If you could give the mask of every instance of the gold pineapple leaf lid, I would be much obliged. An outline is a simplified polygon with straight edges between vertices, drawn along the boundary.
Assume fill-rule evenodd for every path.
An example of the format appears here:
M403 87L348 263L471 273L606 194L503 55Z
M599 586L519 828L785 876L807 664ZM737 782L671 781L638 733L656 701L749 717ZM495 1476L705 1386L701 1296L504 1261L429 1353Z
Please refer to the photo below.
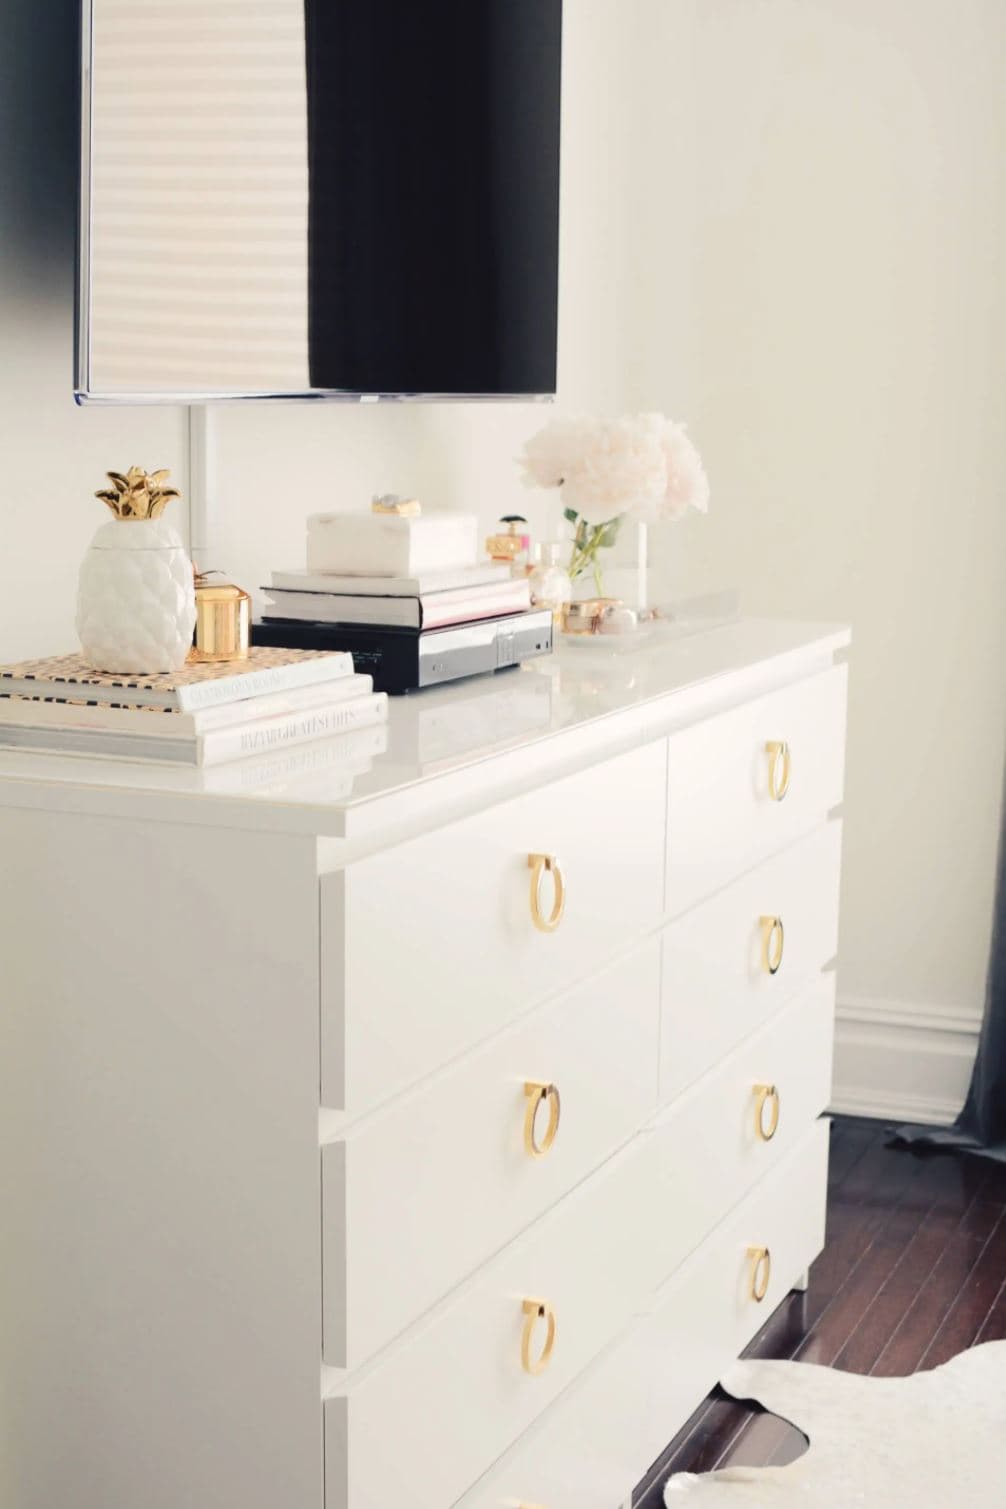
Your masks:
M118 520L132 521L158 518L172 499L182 496L178 490L164 485L170 474L169 469L161 469L149 474L139 467L133 465L125 475L111 470L106 474L113 486L97 491L95 496L105 503Z

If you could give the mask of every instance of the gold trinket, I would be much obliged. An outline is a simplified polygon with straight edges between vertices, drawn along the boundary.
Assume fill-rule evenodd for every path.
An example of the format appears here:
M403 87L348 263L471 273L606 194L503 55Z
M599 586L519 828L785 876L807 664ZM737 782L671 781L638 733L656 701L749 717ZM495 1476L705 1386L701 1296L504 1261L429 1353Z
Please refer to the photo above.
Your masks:
M613 608L622 606L619 599L598 597L573 601L565 609L563 628L567 634L581 635L597 633L606 612Z
M421 515L421 504L419 500L414 498L404 500L394 493L372 497L371 511L376 514L413 518Z
M193 662L215 662L248 658L249 653L251 600L247 592L230 582L208 580L221 574L211 571L195 574L196 622L194 644L188 658Z

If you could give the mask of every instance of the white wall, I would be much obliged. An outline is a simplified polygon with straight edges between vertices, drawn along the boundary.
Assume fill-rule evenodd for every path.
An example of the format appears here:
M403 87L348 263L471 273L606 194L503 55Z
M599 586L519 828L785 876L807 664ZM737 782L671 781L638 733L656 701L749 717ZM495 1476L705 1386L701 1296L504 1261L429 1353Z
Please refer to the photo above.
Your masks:
M1004 727L1006 616L1006 449L1002 402L1006 307L999 266L1006 222L1002 68L1006 7L996 0L566 0L560 396L563 407L604 411L655 406L689 419L713 480L713 513L671 531L665 543L668 579L677 590L739 586L750 611L852 620L854 635L841 982L854 1077L860 1049L898 1072L896 1015L959 1041L948 1104L963 1083L986 959ZM0 372L6 527L0 559L0 657L55 651L70 643L75 568L101 506L87 501L107 465L171 465L185 474L185 434L178 411L75 411L69 396L71 127L71 0L15 0L0 108L7 111L0 179L4 359ZM542 415L527 406L458 405L443 408L229 407L213 413L219 520L210 560L252 587L302 554L303 517L313 509L366 503L374 490L415 490L429 502L477 509L485 525L514 506L545 532L554 527L555 507L519 487L512 458ZM934 1049L923 1068L945 1082L951 1056Z
M716 504L709 520L686 524L671 544L682 583L740 582L750 610L852 620L853 635L837 1085L845 1106L945 1116L963 1096L983 997L1006 719L1006 293L1002 272L1006 234L1006 112L1003 82L1006 7L995 0L719 0L698 6L695 44L697 173L689 219L695 259L687 326L688 412L710 462ZM671 399L658 363L649 368L652 395ZM671 347L679 306L672 298L664 314Z

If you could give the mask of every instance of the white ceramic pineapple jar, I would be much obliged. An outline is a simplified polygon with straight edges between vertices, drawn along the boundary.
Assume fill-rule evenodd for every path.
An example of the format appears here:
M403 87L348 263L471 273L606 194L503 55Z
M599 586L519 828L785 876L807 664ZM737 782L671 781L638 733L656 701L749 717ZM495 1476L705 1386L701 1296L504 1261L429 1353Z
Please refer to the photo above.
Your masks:
M196 615L192 566L178 533L160 516L169 501L180 494L162 485L168 473L161 471L148 475L134 466L127 474L107 473L114 486L97 494L111 509L114 519L99 528L82 563L79 578L76 626L84 658L93 669L110 673L149 675L179 670L191 649Z

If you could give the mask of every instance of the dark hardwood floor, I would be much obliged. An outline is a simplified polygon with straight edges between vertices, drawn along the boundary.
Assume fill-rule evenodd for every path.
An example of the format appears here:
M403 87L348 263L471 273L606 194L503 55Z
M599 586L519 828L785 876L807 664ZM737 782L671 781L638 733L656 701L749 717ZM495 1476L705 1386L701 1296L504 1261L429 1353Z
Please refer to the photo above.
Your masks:
M745 1355L766 1358L792 1358L866 1374L900 1375L935 1366L980 1341L1006 1338L1006 1166L948 1153L922 1156L885 1147L886 1123L839 1117L833 1122L826 1247L812 1268L806 1295L791 1294L752 1342ZM703 1472L728 1465L781 1464L792 1460L805 1449L805 1438L789 1424L752 1406L737 1403L718 1390L707 1399L647 1475L633 1500L636 1509L659 1509L664 1481L675 1471Z

